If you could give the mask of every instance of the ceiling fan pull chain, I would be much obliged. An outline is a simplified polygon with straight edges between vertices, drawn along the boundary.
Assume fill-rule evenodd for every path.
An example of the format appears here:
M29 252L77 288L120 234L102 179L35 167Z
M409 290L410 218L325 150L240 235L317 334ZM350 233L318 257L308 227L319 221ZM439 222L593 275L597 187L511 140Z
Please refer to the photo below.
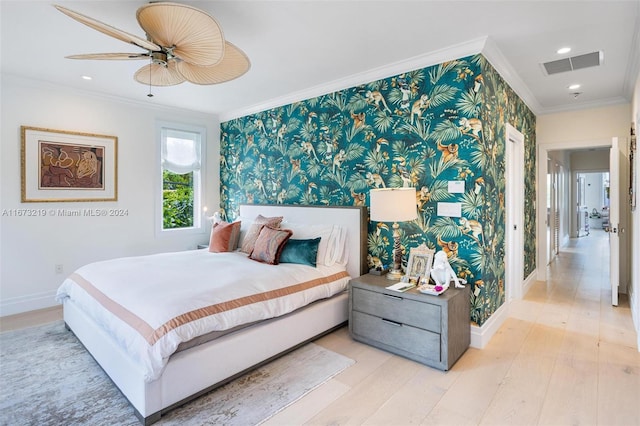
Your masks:
M149 79L149 92L147 96L151 98L151 97L155 96L151 93L151 88L152 87L151 80L152 69L153 61L153 57L151 56L150 58L149 73L150 74Z

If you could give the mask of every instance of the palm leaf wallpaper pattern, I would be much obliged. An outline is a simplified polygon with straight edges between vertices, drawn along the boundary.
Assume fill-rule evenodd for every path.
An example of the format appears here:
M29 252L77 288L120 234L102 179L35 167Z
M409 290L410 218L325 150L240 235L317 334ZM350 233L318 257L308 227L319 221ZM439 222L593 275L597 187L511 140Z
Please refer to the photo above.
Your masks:
M423 243L433 248L446 251L454 270L471 284L470 320L481 326L505 301L505 229L505 123L509 122L525 135L525 277L535 270L535 117L482 55L478 54L387 78L221 123L221 212L230 219L237 217L240 203L254 203L316 205L369 205L369 189L387 187L416 187L418 220L401 224L401 243L405 253ZM370 222L368 232L369 266L392 263L392 231L387 224ZM435 214L437 202L459 202L462 206L462 218L440 217ZM448 193L448 181L465 181L465 193Z

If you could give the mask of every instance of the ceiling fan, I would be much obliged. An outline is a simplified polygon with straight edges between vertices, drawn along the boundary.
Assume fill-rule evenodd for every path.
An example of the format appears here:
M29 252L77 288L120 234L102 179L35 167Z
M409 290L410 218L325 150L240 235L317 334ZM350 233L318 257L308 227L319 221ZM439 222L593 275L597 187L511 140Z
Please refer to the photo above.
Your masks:
M55 5L58 10L72 18L100 32L145 50L143 53L103 53L72 55L66 57L72 59L120 60L149 60L149 64L142 67L134 75L135 80L145 85L168 86L179 84L187 81L201 85L219 84L236 78L246 73L250 67L249 59L242 50L225 40L220 26L212 16L202 10L186 5L168 2L154 2L141 6L135 14L139 24L146 33L147 40L61 6Z

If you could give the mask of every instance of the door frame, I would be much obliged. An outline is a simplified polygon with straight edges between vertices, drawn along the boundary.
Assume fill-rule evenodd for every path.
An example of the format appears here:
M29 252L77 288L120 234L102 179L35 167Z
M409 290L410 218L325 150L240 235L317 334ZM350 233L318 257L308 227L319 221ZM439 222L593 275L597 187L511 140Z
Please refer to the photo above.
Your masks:
M547 248L549 243L547 239L546 213L547 197L547 184L546 180L548 171L547 162L549 151L582 149L587 148L610 148L612 144L611 138L603 139L580 141L559 142L545 143L539 144L537 148L537 189L537 232L536 279L540 281L547 281ZM568 196L572 199L573 186L571 184Z
M505 266L506 296L507 302L523 298L524 272L524 163L524 135L517 129L510 124L506 123L505 173L507 177L505 191L506 195L505 206L506 215L505 226Z

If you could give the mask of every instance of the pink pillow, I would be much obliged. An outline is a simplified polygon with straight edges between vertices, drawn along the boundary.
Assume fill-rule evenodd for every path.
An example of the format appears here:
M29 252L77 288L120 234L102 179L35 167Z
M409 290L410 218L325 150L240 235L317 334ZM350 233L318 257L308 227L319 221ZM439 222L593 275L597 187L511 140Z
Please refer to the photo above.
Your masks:
M244 237L241 248L242 252L249 254L253 251L255 242L259 235L261 230L262 226L266 225L276 229L279 228L283 218L282 216L274 217L265 217L261 215L258 215Z
M222 221L218 223L214 223L211 233L209 247L209 251L214 253L229 252L236 250L238 243L240 233L241 223L240 221L230 223Z
M254 260L265 263L277 265L279 262L280 255L286 243L292 235L292 231L283 229L277 229L267 226L263 226L254 244L254 248L249 257Z

